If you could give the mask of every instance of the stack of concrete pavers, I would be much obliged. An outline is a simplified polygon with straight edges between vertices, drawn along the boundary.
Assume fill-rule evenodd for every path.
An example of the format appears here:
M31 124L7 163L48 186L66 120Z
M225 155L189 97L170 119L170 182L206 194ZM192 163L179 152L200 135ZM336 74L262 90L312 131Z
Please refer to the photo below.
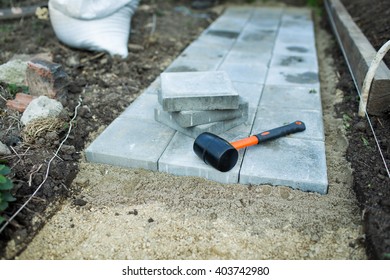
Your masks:
M155 120L160 122L188 136L195 138L200 134L204 132L209 132L218 134L226 131L245 122L248 117L248 103L241 98L235 89L227 73L223 71L204 71L200 72L183 72L161 73L161 88L158 95L159 104L155 109Z

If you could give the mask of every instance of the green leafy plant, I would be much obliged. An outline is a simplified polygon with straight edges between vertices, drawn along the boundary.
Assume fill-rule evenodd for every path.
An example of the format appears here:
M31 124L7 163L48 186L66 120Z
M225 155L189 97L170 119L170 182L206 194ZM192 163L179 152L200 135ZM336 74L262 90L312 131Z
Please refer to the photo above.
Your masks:
M361 138L364 145L364 146L369 147L370 145L369 141L364 137L362 136Z
M13 184L11 180L7 177L6 176L11 172L10 168L4 165L0 165L0 214L5 210L6 210L9 205L9 201L10 202L17 200L11 195L10 191L13 187ZM5 221L4 217L0 216L0 224L1 224Z
M19 92L27 93L29 92L29 88L27 86L21 85L21 86L14 84L8 84L7 87L7 91L13 96L17 95L15 94Z
M344 127L345 129L349 129L351 127L351 123L352 119L348 114L343 114L343 121Z

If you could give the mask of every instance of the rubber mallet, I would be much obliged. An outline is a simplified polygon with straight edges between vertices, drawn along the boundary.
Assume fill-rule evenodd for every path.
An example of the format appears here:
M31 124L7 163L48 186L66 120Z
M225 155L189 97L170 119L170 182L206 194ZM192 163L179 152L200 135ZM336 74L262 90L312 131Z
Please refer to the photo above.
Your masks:
M254 135L231 143L216 135L208 132L201 133L195 140L193 147L195 154L203 160L207 164L222 172L226 172L232 169L238 161L238 150L247 147L255 145L291 134L304 131L306 129L305 124L301 121L295 121L295 122Z

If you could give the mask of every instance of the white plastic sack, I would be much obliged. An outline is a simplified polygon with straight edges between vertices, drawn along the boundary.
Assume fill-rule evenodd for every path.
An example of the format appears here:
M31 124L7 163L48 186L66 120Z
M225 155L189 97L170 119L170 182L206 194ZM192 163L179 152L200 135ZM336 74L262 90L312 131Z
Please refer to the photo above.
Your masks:
M50 19L55 33L59 40L72 47L96 51L105 51L113 55L118 55L125 59L128 54L127 44L129 39L131 19L139 3L139 0L50 0L49 5Z

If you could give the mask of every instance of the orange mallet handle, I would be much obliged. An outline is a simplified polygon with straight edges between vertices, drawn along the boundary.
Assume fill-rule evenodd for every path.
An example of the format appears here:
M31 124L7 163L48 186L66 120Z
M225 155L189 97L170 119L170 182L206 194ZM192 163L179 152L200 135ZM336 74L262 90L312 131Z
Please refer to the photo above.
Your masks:
M296 121L287 125L272 129L253 136L230 143L234 148L238 150L247 147L259 144L260 143L276 139L290 134L304 131L306 129L305 124L301 121Z

